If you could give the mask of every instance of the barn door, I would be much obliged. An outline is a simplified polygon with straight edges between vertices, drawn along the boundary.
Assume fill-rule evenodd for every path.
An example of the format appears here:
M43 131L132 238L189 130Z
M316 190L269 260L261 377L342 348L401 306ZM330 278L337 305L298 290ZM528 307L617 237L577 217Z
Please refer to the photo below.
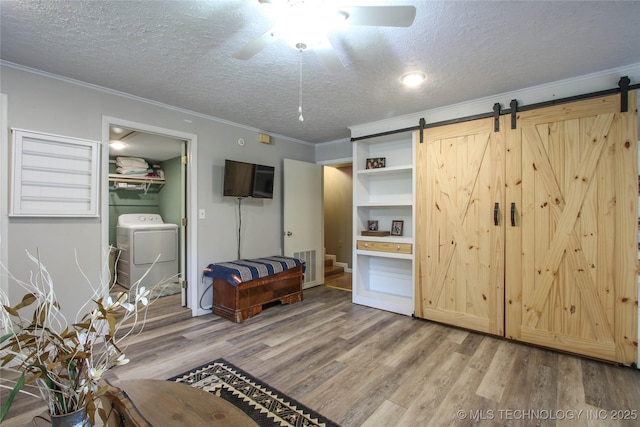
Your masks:
M611 96L518 113L517 130L507 130L507 202L516 204L516 224L506 226L506 337L561 350L624 363L636 362L637 318L637 228L638 206L637 128L636 93L629 96L630 113L620 113L620 95Z
M425 130L423 143L416 143L416 214L415 261L416 267L415 316L492 334L504 335L504 228L507 215L504 202L504 143L501 133L494 132L492 118Z

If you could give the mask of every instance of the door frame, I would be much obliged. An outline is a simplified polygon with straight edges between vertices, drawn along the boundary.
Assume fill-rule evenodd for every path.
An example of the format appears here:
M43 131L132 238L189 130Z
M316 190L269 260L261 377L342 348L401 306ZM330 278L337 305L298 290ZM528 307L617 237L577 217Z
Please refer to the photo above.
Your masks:
M198 293L189 291L197 288L199 274L197 260L197 165L194 160L197 156L197 135L124 119L108 116L102 116L102 159L101 166L102 170L101 207L102 228L101 233L101 247L106 248L109 243L109 223L107 219L109 214L109 186L108 182L109 160L109 130L111 126L123 127L134 130L182 140L186 140L186 154L187 158L186 171L187 186L185 197L186 202L185 206L187 219L186 236L187 245L184 249L186 259L184 277L188 284L187 306L191 309L193 318L198 315ZM109 254L102 250L102 265L107 265Z
M344 158L320 161L316 163L323 166L323 178L324 176L324 168L329 167L336 167L344 165L350 165L353 171L353 157L348 157ZM353 235L351 234L344 236L343 242L347 243L349 247L349 253L353 254ZM351 257L351 266L345 262L337 261L338 265L344 264L344 271L347 273L352 273L352 269L354 260ZM326 226L323 231L323 238L326 243ZM325 199L324 188L325 184L323 182L323 204L325 204ZM349 190L352 195L353 192L353 179ZM353 201L352 204L352 214L348 220L352 222L353 212ZM326 219L323 214L323 223L326 224ZM326 245L324 249L326 250Z

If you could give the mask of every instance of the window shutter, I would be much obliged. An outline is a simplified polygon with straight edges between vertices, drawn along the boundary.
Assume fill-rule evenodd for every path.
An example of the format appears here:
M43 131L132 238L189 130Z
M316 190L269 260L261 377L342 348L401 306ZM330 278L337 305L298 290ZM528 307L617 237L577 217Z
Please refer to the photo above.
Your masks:
M40 217L98 217L98 176L99 142L34 132L17 129L12 129L13 136L12 159L11 216Z

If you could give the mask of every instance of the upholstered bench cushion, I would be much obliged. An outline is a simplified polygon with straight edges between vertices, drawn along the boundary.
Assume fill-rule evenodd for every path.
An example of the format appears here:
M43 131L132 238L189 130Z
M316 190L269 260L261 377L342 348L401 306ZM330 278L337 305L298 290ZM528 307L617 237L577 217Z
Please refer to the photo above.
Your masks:
M280 256L271 256L269 257L251 259L247 259L211 264L203 271L203 274L214 279L221 279L235 285L252 280L273 275L295 267L299 265L303 265L303 273L305 267L303 261L296 258Z

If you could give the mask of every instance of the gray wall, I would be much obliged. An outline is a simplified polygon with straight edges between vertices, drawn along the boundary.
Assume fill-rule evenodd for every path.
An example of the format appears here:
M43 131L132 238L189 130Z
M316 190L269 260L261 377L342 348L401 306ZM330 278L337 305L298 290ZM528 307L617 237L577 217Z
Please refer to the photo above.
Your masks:
M353 144L350 139L339 140L317 144L315 157L316 163L327 164L344 163L352 160L353 154Z
M199 269L213 263L236 258L237 200L222 197L222 173L225 158L276 166L276 188L273 200L243 203L242 255L248 257L271 255L282 252L282 158L314 162L314 146L275 137L271 145L259 144L257 130L219 121L130 97L11 67L3 64L1 68L0 92L7 95L7 128L18 128L97 141L101 141L103 115L120 119L197 135L198 139L198 152L194 153L193 161L197 163L198 209L205 209L206 218L198 221L199 236L196 256ZM34 252L39 251L42 262L47 266L54 280L58 296L66 313L75 313L90 294L89 287L76 267L75 255L77 251L78 263L92 282L98 282L103 268L101 260L107 243L101 241L102 222L108 218L8 218L7 236L1 236L8 245L8 267L15 276L27 280L32 266L25 255L25 249ZM14 283L9 283L9 295L12 300L22 296L22 291ZM8 163L0 166L3 187L8 188ZM236 143L239 138L244 138L247 143L243 148ZM108 282L108 273L104 277Z

